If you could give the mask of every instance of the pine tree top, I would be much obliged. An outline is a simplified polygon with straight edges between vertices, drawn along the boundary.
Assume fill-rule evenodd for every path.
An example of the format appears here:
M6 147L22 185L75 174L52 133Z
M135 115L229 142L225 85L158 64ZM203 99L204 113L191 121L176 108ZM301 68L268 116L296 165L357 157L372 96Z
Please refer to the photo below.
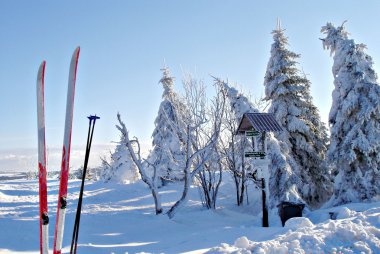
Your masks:
M288 43L288 39L285 35L285 29L280 28L282 27L278 27L272 31L273 38L276 43L283 48L287 45L290 43Z
M376 110L378 103L378 93L379 88L377 80L377 75L373 67L373 62L371 57L365 53L366 46L363 44L356 44L354 40L348 38L348 33L345 29L344 24L336 28L332 23L327 23L327 25L322 27L322 31L326 36L322 41L325 49L330 49L330 53L334 55L333 74L335 78L335 88L333 92L333 104L329 116L329 120L330 124L334 124L338 122L345 122L343 115L353 118L363 119L364 116L368 120L373 114L373 110ZM357 110L360 114L356 114Z
M174 82L175 78L171 76L170 71L170 69L166 66L165 66L160 70L163 72L163 76L160 80L159 83L161 83L164 89L163 96L163 98L173 93L174 86Z
M344 40L347 40L348 38L349 33L345 30L344 24L347 22L345 20L341 26L335 27L332 23L328 22L325 26L322 27L321 32L324 34L326 34L326 38L322 39L324 49L330 49L330 53L331 55L336 52L337 46L338 44ZM354 43L353 40L350 42Z
M286 31L279 26L274 30L272 32L274 41L271 48L271 56L268 63L264 81L266 98L268 101L277 97L289 96L289 94L297 95L297 94L302 92L308 84L309 81L306 79L305 75L302 75L297 67L298 62L295 60L301 56L293 52L288 49L288 39L283 32Z

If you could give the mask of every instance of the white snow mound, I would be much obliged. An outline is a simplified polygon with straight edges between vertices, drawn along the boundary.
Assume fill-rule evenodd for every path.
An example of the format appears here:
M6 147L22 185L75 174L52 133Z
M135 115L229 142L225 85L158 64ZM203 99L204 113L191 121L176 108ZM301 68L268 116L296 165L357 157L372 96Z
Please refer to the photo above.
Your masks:
M238 248L248 248L250 244L250 242L246 236L244 236L239 238L235 241L234 245Z
M297 229L304 228L309 228L314 226L314 225L308 218L302 217L295 217L286 221L285 226L287 228L295 230Z
M338 212L337 217L337 219L345 219L355 216L356 212L351 210L350 209L346 207L342 207Z

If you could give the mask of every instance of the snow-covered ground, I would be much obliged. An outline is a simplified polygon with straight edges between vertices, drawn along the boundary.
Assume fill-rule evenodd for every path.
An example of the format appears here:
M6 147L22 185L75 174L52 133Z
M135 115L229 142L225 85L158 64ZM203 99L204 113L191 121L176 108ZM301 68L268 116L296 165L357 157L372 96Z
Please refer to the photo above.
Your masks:
M310 218L293 218L287 221L285 225L287 232L280 235L274 235L274 239L267 241L260 242L245 236L238 238L233 245L226 244L222 244L218 247L213 248L207 253L258 253L263 254L292 253L296 254L315 253L332 253L336 254L361 253L380 253L380 203L369 204L353 204L346 207L340 207L333 209L317 211L309 214ZM337 217L337 220L329 220L327 215L330 211L334 211Z
M270 220L271 228L261 228L259 196L250 193L250 205L242 207L235 207L233 187L226 174L226 182L221 189L217 211L205 210L200 203L198 188L191 188L189 203L170 220L166 215L155 216L153 200L147 187L141 182L126 185L97 182L86 182L79 237L78 253L249 253L335 253L380 253L380 203L364 204L355 204L312 212L304 215L308 218L296 218L289 220L284 228L275 212L271 213ZM39 253L38 194L38 184L36 180L26 180L23 173L0 174L0 253ZM69 182L68 210L66 218L63 253L69 252L80 181L74 180ZM50 247L53 243L53 233L58 185L58 180L48 180L50 219ZM173 184L160 189L163 205L166 210L180 196L181 184ZM334 212L337 220L330 220L329 212Z

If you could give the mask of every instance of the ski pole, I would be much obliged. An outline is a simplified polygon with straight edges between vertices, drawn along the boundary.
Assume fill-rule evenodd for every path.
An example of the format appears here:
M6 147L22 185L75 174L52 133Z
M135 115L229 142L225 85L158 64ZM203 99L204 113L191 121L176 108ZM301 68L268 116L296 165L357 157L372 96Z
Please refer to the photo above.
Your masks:
M82 175L82 179L79 197L77 208L76 216L75 220L73 233L71 245L70 254L76 254L77 246L79 231L80 218L82 205L84 186L84 183L87 169L89 157L92 141L95 124L96 120L101 118L95 115L93 116L90 115L88 118L89 120L89 125L85 157L84 166Z

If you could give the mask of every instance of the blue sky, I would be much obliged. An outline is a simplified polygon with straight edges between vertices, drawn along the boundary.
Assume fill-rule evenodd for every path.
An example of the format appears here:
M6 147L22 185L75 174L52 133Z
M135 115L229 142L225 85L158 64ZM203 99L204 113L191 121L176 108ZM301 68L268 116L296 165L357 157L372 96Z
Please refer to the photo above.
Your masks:
M291 50L301 54L300 65L311 81L314 100L325 121L330 108L333 80L331 72L332 59L322 47L320 28L329 21L337 25L348 19L346 27L357 43L365 43L378 71L380 56L380 30L377 26L379 22L380 1L300 1L206 1L202 0L182 1L167 0L145 1L1 1L0 14L0 114L2 118L0 126L0 150L27 148L32 149L37 147L35 83L38 67L42 60L47 60L45 81L46 133L47 144L52 147L62 147L68 72L70 58L76 46L82 46L79 60L73 129L73 144L80 146L85 144L88 124L86 116L95 113L101 117L95 129L94 144L104 144L118 140L118 132L114 126L116 122L116 112L120 112L131 132L145 142L149 142L163 89L158 85L164 60L177 78L176 89L181 92L181 78L184 70L194 73L211 85L212 81L209 74L228 79L253 96L261 96L264 90L263 80L272 41L271 31L276 27L276 19L280 18L288 36Z

